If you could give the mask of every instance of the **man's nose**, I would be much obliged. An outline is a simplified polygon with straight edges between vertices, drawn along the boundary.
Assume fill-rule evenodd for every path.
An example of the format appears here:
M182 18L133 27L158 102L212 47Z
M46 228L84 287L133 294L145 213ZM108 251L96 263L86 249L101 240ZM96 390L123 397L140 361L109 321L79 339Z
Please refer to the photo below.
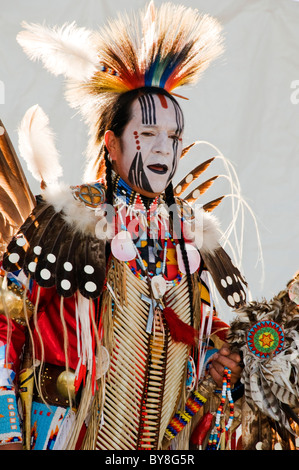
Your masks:
M169 155L171 151L171 141L168 137L167 133L165 132L161 132L157 137L156 141L155 142L153 150L154 150L154 153L156 153L164 155Z

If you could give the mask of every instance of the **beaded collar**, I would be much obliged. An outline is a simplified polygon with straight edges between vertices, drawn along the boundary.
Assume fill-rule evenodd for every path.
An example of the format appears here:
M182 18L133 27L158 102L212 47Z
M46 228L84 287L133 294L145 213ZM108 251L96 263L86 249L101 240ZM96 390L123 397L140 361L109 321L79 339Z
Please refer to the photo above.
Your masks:
M125 202L126 205L134 206L137 205L139 209L154 211L157 207L163 200L162 196L158 196L154 198L149 198L142 195L135 191L118 175L114 172L112 172L112 177L114 198L121 199Z
M141 229L134 241L134 249L136 253L136 258L130 261L126 261L132 272L138 277L143 280L159 275L165 276L169 279L166 284L173 285L179 283L182 277L181 272L178 272L178 267L175 254L176 244L169 232L169 215L165 207L164 199L161 195L151 199L142 196L136 192L118 175L113 172L112 178L114 201L114 206L117 210L117 217L121 219L120 230L128 231L132 235L129 226L124 223L134 217L138 222L138 228ZM169 260L166 264L167 252ZM152 258L148 255L151 250Z

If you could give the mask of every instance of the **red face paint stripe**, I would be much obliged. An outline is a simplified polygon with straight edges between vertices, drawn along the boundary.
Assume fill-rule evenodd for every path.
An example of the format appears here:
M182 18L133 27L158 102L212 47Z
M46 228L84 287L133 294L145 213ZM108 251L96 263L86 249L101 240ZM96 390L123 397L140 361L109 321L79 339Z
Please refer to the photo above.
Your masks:
M157 94L159 95L157 95L160 100L161 104L161 106L165 109L169 108L168 107L167 101L165 96L163 95Z

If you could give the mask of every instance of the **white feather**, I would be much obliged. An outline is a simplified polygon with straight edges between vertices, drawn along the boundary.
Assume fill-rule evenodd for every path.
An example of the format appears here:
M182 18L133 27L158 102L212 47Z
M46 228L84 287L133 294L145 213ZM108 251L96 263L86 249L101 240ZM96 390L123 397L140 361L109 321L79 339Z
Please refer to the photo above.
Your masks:
M35 105L28 109L23 118L19 128L19 149L21 157L26 161L28 169L32 174L34 178L41 182L50 183L56 181L62 174L62 168L59 163L59 158L57 150L55 146L53 134L49 126L49 120L47 116L39 106Z
M93 33L85 28L80 28L76 26L75 22L58 27L49 28L43 25L35 24L29 24L23 21L24 30L17 35L17 40L25 52L31 60L41 60L44 64L45 68L55 75L62 75L69 79L84 81L88 79L94 74L98 60L96 51L91 38Z

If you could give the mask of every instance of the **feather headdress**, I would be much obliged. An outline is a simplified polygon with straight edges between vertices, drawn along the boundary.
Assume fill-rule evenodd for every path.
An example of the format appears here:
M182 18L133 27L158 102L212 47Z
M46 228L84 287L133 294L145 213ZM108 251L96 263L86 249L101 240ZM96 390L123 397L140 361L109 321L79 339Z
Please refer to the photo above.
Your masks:
M101 143L98 138L100 117L104 115L106 110L115 103L119 95L128 91L146 86L162 88L171 93L180 86L195 83L212 60L216 58L222 50L221 27L215 19L207 15L200 15L197 10L165 2L157 9L152 1L147 8L131 16L121 13L115 20L111 21L101 30L97 32L77 27L74 23L58 28L49 28L45 26L24 24L24 30L18 34L17 40L32 60L42 60L46 68L56 75L64 75L67 80L66 98L71 106L79 110L90 127L91 141L88 152L89 156L97 156Z

